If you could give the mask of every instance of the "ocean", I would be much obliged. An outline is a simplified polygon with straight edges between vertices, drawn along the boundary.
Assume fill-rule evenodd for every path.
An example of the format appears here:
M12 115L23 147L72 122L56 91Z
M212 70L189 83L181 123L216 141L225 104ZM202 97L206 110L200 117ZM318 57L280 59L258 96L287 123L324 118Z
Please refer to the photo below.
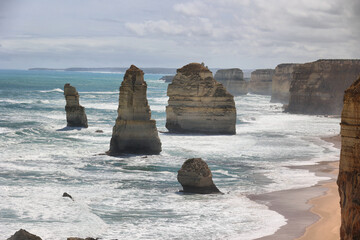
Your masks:
M321 140L319 136L331 136L339 133L339 118L334 118L283 113L281 104L270 103L270 97L251 94L235 97L237 112L237 134L232 136L212 136L197 134L168 134L165 125L166 120L165 109L168 99L166 92L168 84L161 80L162 74L145 74L149 104L152 111L152 118L156 120L163 149L160 155L148 156L129 155L120 157L112 157L102 154L108 150L113 127L116 119L120 84L124 76L120 73L7 70L0 70L0 239L6 239L22 228L47 240L58 240L68 237L96 237L106 239L252 239L273 233L287 221L283 216L263 205L250 200L246 195L313 186L325 177L316 176L307 170L292 168L288 166L309 165L321 161L338 159L339 151L329 143ZM224 194L220 195L190 195L178 193L182 186L177 182L177 172L185 160L194 157L200 157L206 161L212 171L214 182ZM66 129L65 101L62 88L66 82L76 87L80 95L80 104L85 107L89 125L87 129ZM64 192L70 193L74 200L61 197Z

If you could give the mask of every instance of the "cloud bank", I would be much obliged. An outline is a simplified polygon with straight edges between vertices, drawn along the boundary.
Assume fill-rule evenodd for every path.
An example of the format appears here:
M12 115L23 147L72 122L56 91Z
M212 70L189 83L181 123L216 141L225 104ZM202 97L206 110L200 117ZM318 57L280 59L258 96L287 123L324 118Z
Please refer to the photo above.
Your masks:
M252 68L274 67L282 62L305 62L323 58L359 58L360 48L358 41L360 34L360 21L359 16L360 2L356 0L329 0L325 1L303 0L222 0L191 0L187 1L165 0L155 1L137 0L127 3L123 1L73 0L56 1L34 0L30 2L23 0L3 0L0 12L0 65L5 68L92 66L127 66L133 63L146 67L156 66L179 67L191 61L204 62L211 67L229 67Z

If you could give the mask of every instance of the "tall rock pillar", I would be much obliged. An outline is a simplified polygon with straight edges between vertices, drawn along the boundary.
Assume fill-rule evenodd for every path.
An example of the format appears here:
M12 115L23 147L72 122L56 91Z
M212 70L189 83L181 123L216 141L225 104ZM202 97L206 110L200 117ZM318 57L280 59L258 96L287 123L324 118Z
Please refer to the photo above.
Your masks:
M146 154L159 154L161 151L161 143L159 138L155 120L151 119L151 113L147 98L147 85L144 79L144 72L140 69L133 65L125 73L123 82L121 83L120 90L118 111L118 115L115 126L113 128L113 132L108 153L110 155L118 155L123 153Z
M66 102L65 111L66 111L67 125L69 127L82 127L87 128L88 126L87 117L85 112L85 108L79 104L79 95L75 87L72 86L68 83L64 85L64 94Z

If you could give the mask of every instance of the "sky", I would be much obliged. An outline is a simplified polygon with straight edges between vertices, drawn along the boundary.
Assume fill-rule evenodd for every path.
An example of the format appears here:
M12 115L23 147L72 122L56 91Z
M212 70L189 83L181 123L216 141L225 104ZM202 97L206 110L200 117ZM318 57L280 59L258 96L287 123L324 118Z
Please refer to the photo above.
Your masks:
M132 64L142 67L168 67L179 68L191 62L203 62L211 68L230 68L235 67L243 69L273 68L280 63L300 63L330 58L360 58L360 0L184 0L71 0L0 0L0 69L25 69L33 67L61 68L74 67L126 67Z

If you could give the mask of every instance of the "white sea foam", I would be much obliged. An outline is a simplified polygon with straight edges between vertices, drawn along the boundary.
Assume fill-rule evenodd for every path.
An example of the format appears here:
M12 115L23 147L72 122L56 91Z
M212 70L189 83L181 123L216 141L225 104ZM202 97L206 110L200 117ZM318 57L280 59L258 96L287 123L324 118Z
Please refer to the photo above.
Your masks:
M54 88L56 89L46 90L39 90L39 92L44 93L49 93L54 92L63 93L64 91L63 90L59 88Z

